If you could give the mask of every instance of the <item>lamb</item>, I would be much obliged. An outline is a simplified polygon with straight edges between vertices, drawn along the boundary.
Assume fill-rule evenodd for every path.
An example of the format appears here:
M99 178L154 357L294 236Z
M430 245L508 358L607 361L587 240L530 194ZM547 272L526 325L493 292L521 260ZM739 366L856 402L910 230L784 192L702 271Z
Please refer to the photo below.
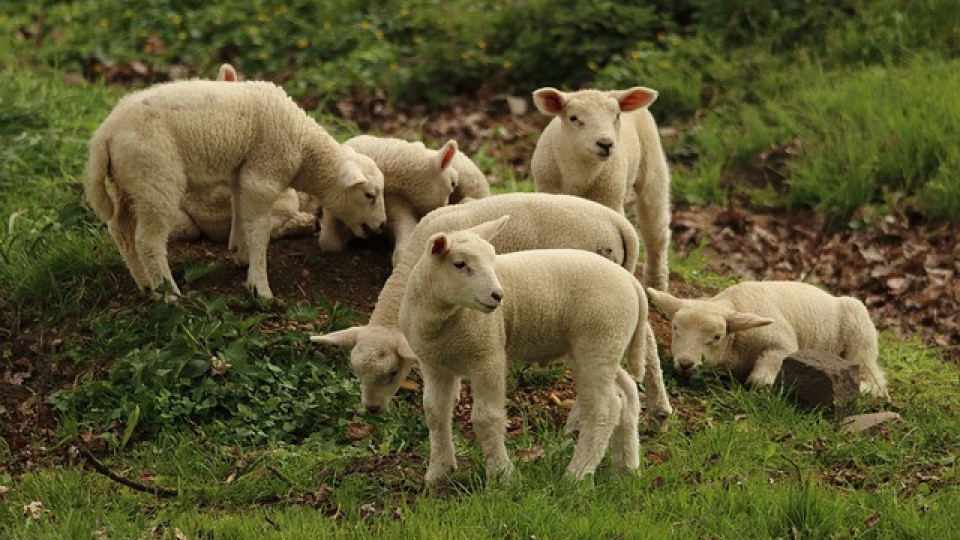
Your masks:
M400 302L409 273L423 252L423 247L430 236L438 232L464 229L508 214L513 217L493 240L494 247L501 253L541 248L575 248L601 254L632 272L638 261L638 236L630 222L613 210L588 200L571 196L536 193L511 193L440 208L425 216L417 226L403 254L383 288L367 325L311 337L312 342L351 347L350 364L361 383L361 402L370 413L385 409L414 364L416 357L398 327ZM647 408L660 427L664 426L673 412L666 393L652 329L648 329L646 366L629 366L633 375L642 380L647 391Z
M406 241L419 219L436 208L447 205L452 193L457 186L458 172L452 165L458 152L456 140L450 140L437 150L429 150L421 143L414 143L395 138L382 138L366 135L361 135L345 141L344 145L372 159L384 174L384 191L387 225L396 240L393 258L395 264ZM337 221L332 215L324 213L319 240L321 251L341 251L349 238L349 231L342 230Z
M191 241L204 237L217 242L226 242L235 236L233 230L232 194L228 186L218 185L208 190L190 194L181 201L181 211L174 221L169 237L169 241ZM320 209L314 198L288 187L275 203L271 212L271 239L310 234L316 230L316 216ZM238 74L231 64L225 63L219 67L217 80L222 81L234 82L238 80ZM237 247L231 244L232 250Z
M798 281L741 282L708 299L678 299L668 293L647 289L648 293L655 306L673 321L672 343L675 368L682 374L692 374L702 362L728 369L734 376L755 387L770 387L780 371L784 357L800 349L815 349L833 353L860 366L861 391L877 396L888 396L886 378L878 362L877 332L863 303L853 297L835 297L815 286Z
M646 347L647 301L641 285L630 272L600 255L578 250L533 250L497 255L489 241L497 235L511 216L507 215L463 231L433 234L428 241L426 251L411 270L401 302L399 323L421 365L424 382L423 404L430 436L431 450L426 480L433 485L443 480L456 466L451 429L452 412L459 394L461 376L469 379L475 396L471 420L485 455L488 478L508 477L513 468L505 449L505 380L509 362L540 363L566 357L570 363L576 380L579 438L565 476L578 481L596 470L612 437L613 447L611 459L618 468L631 472L639 468L639 443L637 429L640 405L635 384L619 364L626 353L631 365L642 365Z
M268 82L229 82L193 80L160 84L124 97L90 139L85 193L95 212L107 225L138 287L156 290L166 281L174 294L179 294L168 264L166 243L185 194L227 185L232 189L235 205L237 261L249 264L246 286L265 298L272 298L266 271L266 251L270 236L270 212L274 203L288 187L314 195L325 208L346 223L359 236L366 235L365 229L379 229L385 220L383 201L383 175L368 157L350 154L277 86ZM113 184L115 201L109 194L106 186L108 175Z
M642 87L613 91L585 90L569 93L546 87L535 91L532 96L536 107L545 114L555 116L538 139L531 161L531 170L537 191L549 193L566 193L590 199L623 213L629 190L633 189L637 203L637 212L645 253L643 277L646 284L661 290L668 290L668 253L670 234L669 172L655 121L646 107L656 99L658 92Z

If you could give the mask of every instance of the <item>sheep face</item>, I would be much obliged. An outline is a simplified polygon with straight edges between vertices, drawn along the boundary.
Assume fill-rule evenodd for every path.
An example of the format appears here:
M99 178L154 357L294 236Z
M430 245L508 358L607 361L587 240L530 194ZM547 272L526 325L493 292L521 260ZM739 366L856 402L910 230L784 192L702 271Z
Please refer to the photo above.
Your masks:
M342 192L335 202L324 207L335 217L342 222L358 237L366 237L368 231L378 231L386 221L383 193L383 175L371 159L354 152L350 159L345 160L339 172L339 179Z
M534 101L538 109L545 114L556 116L559 120L559 142L562 147L556 150L563 152L568 152L582 160L604 161L610 158L616 152L619 139L622 112L630 112L647 106L656 99L657 92L641 87L636 87L630 90L605 92L593 90L587 90L571 93L564 93L552 88L542 88L534 92Z
M387 408L391 399L397 392L401 383L408 375L416 359L406 340L399 330L377 326L360 326L320 336L312 336L311 341L321 343L352 347L350 358L351 369L361 382L361 403L369 413L377 413Z
M437 300L442 304L474 309L489 313L497 309L503 298L503 288L496 274L496 252L489 242L502 228L510 216L505 216L496 220L484 223L470 229L449 234L437 232L428 242L430 273Z

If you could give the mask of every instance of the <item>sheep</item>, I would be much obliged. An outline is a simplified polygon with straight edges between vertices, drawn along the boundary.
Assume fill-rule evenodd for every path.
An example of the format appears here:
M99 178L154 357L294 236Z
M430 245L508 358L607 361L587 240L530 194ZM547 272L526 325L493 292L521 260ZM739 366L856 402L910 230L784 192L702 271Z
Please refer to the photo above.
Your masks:
M275 200L289 187L317 196L319 202L360 236L384 224L383 176L371 159L358 154L351 156L345 149L288 97L284 90L269 82L230 82L193 80L159 84L124 97L91 137L85 191L92 208L107 225L139 288L155 290L166 281L174 295L180 295L168 264L166 243L185 194L227 184L234 193L238 263L249 263L246 286L265 298L272 298L266 272L266 251L270 236L270 211ZM113 183L115 200L107 193L107 176Z
M655 306L673 321L672 344L675 368L683 375L691 375L703 363L727 369L736 377L755 387L771 387L786 356L800 349L815 349L833 353L860 366L861 379L860 390L876 396L887 396L885 375L878 363L877 332L863 303L853 297L836 297L815 286L800 282L770 281L766 282L745 282L728 288L711 298L701 299L679 299L669 294L648 288L647 292Z
M414 143L395 138L383 138L366 135L360 135L344 142L345 146L373 159L384 175L384 194L388 228L394 236L395 244L393 259L395 264L406 241L418 221L422 216L439 207L447 205L458 181L458 171L451 166L458 151L456 140L449 140L438 150L427 149L422 143ZM341 251L350 237L349 231L343 230L333 216L325 213L322 219L319 245L322 251Z
M633 189L637 203L637 212L645 253L643 276L645 284L661 290L668 290L668 252L670 240L669 171L655 121L646 107L656 99L658 92L642 87L613 91L585 90L569 93L546 87L533 92L534 103L541 112L554 117L538 139L531 161L531 170L537 192L566 193L590 199L623 213L629 190Z
M458 175L458 180L457 185L450 197L449 204L457 204L471 200L483 198L487 197L491 194L488 181L485 175L469 157L460 150L455 154L451 167L457 171Z
M204 237L217 242L226 242L235 236L232 206L232 193L228 186L218 185L208 190L189 194L182 199L180 210L169 235L169 241L190 241ZM275 203L271 212L271 239L308 234L312 234L316 228L316 216L319 210L314 198L288 187ZM231 64L225 63L220 66L217 77L218 81L234 82L238 80L238 74ZM237 249L231 242L230 249Z
M613 436L612 462L621 469L634 472L639 466L639 443L637 429L640 407L636 386L619 364L626 353L629 364L642 365L646 348L647 302L643 289L632 273L600 255L578 250L530 250L497 255L490 242L511 217L507 216L453 233L438 232L429 238L425 252L410 272L401 302L399 324L421 366L424 383L423 402L431 448L426 480L435 485L457 467L450 424L462 377L469 378L474 398L471 421L483 448L489 478L508 477L513 468L505 450L505 380L509 362L540 363L566 357L574 373L577 392L579 438L565 476L576 481L595 472Z
M492 242L500 253L540 248L574 248L599 253L633 272L638 260L638 237L630 222L613 210L588 200L571 196L539 193L512 193L493 196L435 210L423 218L416 228L398 263L382 289L368 324L312 337L312 342L351 347L350 364L361 383L361 402L368 412L375 413L385 409L417 359L398 326L400 302L410 270L421 256L426 241L433 233L463 229L509 214L513 217ZM664 385L652 329L648 329L648 355L644 366L630 366L631 373L642 381L647 392L646 405L652 417L662 428L673 413Z

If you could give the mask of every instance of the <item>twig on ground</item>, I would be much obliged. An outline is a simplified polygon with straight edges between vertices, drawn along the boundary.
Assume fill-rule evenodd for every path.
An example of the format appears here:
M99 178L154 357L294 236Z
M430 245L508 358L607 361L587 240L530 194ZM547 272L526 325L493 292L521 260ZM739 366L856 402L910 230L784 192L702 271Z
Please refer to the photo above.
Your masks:
M88 450L80 449L80 454L97 472L118 483L138 491L149 493L161 498L174 497L179 495L178 490L156 486L149 486L123 477L112 471L95 457Z

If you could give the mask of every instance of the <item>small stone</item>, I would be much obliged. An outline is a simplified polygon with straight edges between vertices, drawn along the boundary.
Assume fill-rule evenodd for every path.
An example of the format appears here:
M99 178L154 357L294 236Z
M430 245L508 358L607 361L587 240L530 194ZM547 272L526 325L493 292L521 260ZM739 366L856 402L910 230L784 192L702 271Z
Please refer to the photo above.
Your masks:
M848 433L858 433L866 431L883 424L901 420L901 416L898 413L889 411L854 415L843 418L840 424Z
M838 356L827 352L814 350L801 350L787 356L774 384L775 388L781 389L797 403L803 406L812 408L821 406L830 408L836 417L840 417L843 411L859 394L859 365L849 362Z

